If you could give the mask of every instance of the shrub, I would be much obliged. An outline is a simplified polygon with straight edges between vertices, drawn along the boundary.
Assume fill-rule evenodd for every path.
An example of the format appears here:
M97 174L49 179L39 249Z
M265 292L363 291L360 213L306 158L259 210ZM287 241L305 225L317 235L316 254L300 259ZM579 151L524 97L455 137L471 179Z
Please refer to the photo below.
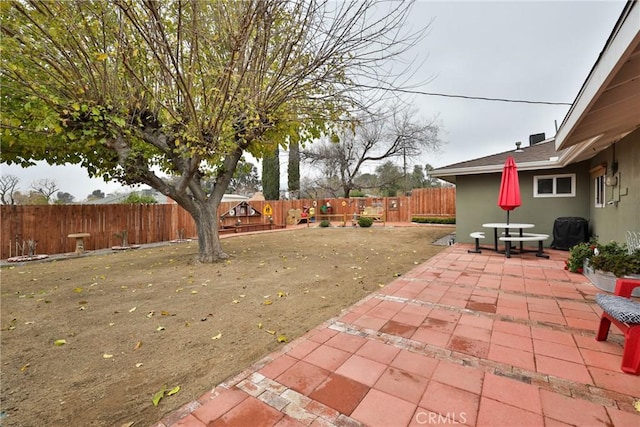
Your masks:
M598 251L594 251L594 255L589 258L589 265L596 270L607 271L611 272L617 277L635 274L640 274L640 250L636 250L630 255L625 244L621 245L614 241L597 247Z
M153 196L137 194L138 193L131 193L121 202L124 204L157 204L157 200Z
M372 218L368 217L360 217L358 220L358 225L361 227L371 227L373 223L374 222Z
M614 241L603 245L593 239L588 243L581 243L572 247L565 268L571 272L582 273L584 261L588 259L588 265L594 269L606 272L610 272L619 277L635 274L640 274L640 250L636 250L630 255L625 244L620 244Z
M321 227L330 227L331 224L329 220L322 220L319 225Z
M597 243L593 242L586 243L586 242L577 244L570 249L570 255L567 261L565 261L565 269L575 273L583 273L583 269L584 261L589 258L593 256L593 250L597 247Z
M446 224L455 224L456 222L456 218L454 217L412 217L411 222L422 223Z

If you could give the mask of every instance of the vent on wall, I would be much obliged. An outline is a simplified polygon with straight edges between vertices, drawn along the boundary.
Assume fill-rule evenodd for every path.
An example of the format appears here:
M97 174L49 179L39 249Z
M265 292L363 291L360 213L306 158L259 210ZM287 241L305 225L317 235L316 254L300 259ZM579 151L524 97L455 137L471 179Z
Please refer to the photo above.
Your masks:
M545 133L540 133L536 134L532 134L529 138L530 146L532 146L536 144L545 140Z

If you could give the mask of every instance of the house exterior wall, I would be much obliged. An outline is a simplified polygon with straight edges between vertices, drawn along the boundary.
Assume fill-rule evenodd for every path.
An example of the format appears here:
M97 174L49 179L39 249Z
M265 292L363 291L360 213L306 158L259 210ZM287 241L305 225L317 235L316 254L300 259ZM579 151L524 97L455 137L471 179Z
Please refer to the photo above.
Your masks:
M599 241L604 243L613 240L623 243L626 239L626 231L633 231L640 232L640 129L638 129L615 144L615 158L618 163L619 181L618 187L605 187L605 200L619 203L607 204L603 207L595 207L595 179L590 179L590 193L589 204L592 229L592 233L597 236ZM603 164L607 164L607 176L611 175L611 167L614 156L614 148L610 147L590 160L590 168Z
M522 206L510 212L510 222L532 223L537 226L527 232L543 233L552 236L544 244L549 247L552 242L553 227L555 219L561 217L580 217L589 220L590 183L589 170L589 162L583 162L560 169L537 171L519 171L520 186L522 201ZM497 204L498 195L501 178L501 173L479 175L456 176L456 241L470 243L474 241L469 235L472 231L485 231L487 238L484 243L488 244L492 243L491 229L482 229L482 223L499 222L506 222L507 214ZM576 174L576 196L570 197L534 198L534 176L561 174Z

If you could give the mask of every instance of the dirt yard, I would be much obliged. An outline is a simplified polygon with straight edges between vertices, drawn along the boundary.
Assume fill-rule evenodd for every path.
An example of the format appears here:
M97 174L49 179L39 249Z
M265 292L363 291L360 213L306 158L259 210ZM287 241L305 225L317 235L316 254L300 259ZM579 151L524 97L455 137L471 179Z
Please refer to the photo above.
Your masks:
M367 228L311 228L252 235L242 235L224 239L223 246L232 257L227 262L209 265L193 264L198 242L186 243L1 268L1 399L0 426L148 426L285 344L296 338L445 248L431 243L454 230L449 227L379 227ZM167 391L156 407L153 403L154 397L165 385Z

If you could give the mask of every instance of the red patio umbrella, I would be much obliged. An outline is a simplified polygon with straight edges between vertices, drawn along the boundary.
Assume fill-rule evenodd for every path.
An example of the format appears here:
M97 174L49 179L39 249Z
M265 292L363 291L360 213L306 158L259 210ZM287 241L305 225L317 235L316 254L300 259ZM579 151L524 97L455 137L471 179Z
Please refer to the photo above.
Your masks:
M521 201L519 181L516 164L512 156L509 156L506 160L502 174L501 182L498 199L498 206L507 211L507 225L509 222L509 212L517 207L521 206Z

